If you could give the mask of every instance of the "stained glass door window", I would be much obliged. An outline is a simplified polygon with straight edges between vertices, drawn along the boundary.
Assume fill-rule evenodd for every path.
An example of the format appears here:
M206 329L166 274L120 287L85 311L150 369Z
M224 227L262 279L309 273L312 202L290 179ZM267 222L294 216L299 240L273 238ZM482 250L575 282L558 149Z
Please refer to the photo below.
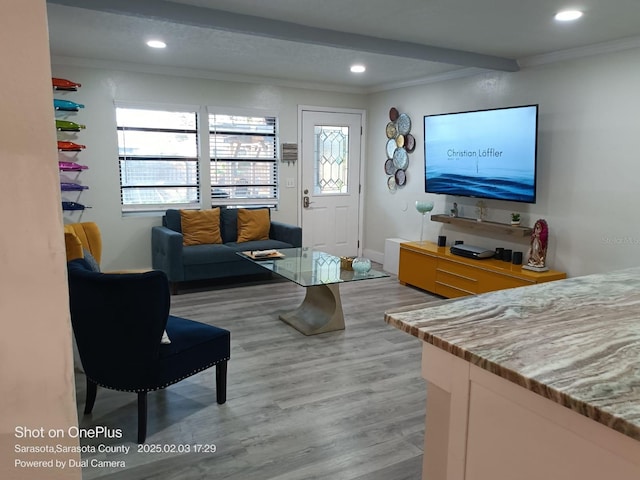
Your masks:
M344 194L349 192L348 172L349 166L349 126L316 125L314 131L314 195Z

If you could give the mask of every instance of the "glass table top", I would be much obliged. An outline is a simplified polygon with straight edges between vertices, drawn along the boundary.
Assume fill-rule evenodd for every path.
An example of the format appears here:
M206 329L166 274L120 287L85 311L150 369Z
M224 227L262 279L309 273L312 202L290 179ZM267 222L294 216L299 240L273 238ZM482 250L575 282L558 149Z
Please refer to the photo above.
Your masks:
M262 267L304 287L355 281L378 278L389 277L387 273L382 272L372 269L366 273L359 273L349 270L342 270L340 257L335 256L306 247L301 248L277 249L284 257L275 259L253 259L239 251L238 254Z

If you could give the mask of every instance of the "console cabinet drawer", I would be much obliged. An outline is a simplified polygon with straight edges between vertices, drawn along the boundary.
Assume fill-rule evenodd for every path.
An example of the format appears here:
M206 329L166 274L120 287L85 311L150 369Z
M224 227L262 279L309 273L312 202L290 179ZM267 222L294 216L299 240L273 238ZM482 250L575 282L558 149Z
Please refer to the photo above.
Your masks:
M442 262L438 262L438 267L436 271L436 284L442 284L449 285L467 292L468 294L479 293L479 280L476 278L447 270L449 265L440 266Z
M478 276L481 271L477 268L462 264L452 261L444 259L438 259L438 270L445 271L457 275L464 278L472 279L478 282Z
M475 292L471 292L443 282L437 281L435 287L434 293L442 296L448 298L455 298L467 296L475 294Z
M427 291L435 292L435 281L437 258L432 256L401 248L400 252L399 269L399 282L411 285Z
M528 285L532 285L535 283L526 280L506 275L496 274L489 272L482 272L477 293L484 293L504 289L519 287Z
M443 282L473 293L484 293L504 289L530 285L534 283L529 281L505 274L489 271L482 268L482 261L478 261L478 267L474 267L457 263L452 261L442 259L438 259L437 272L436 280Z

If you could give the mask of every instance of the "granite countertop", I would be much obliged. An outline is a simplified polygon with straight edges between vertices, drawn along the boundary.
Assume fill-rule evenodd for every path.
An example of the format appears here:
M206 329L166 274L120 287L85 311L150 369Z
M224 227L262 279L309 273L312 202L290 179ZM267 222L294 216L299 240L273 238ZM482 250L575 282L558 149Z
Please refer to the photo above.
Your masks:
M635 439L640 441L640 267L603 274L597 274L393 310L384 314L386 322L431 344Z

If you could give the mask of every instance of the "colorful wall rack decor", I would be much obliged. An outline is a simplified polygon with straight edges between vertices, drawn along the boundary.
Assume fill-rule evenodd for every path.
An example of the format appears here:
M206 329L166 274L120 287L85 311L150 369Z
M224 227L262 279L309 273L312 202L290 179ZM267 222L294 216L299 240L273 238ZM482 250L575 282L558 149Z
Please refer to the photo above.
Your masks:
M87 146L72 141L69 136L73 139L73 133L83 131L87 126L65 118L69 115L73 115L83 109L86 105L69 100L54 98L53 104L56 115L55 125L58 136L57 146L59 151L58 166L60 172L73 172L77 175L73 178L61 174L60 181L60 191L67 194L76 192L78 198L83 191L89 188L78 180L77 176L90 167L76 162L78 153L84 150ZM81 87L80 83L65 79L53 77L52 82L54 91L75 92ZM62 210L69 212L82 211L89 207L78 202L79 198L71 199L62 197Z

